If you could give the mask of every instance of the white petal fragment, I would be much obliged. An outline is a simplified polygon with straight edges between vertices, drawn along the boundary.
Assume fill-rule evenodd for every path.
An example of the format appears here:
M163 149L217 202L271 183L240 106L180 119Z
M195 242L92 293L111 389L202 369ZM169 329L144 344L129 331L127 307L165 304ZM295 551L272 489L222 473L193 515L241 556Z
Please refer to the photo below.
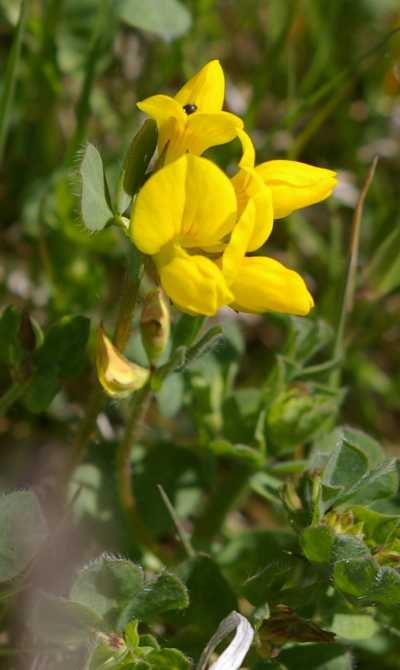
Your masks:
M196 670L206 670L209 659L217 645L234 630L236 629L236 634L229 646L224 651L218 659L209 668L209 670L239 670L244 659L252 643L254 635L254 630L245 617L234 611L229 616L222 621L217 630L208 643L202 654L198 664Z

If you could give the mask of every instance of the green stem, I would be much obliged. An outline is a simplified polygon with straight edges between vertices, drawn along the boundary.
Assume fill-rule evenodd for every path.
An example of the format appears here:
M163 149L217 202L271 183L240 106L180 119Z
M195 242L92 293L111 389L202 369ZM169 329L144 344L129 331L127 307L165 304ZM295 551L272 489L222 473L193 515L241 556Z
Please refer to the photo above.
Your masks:
M14 403L22 396L29 385L29 381L25 382L15 382L0 398L0 416L3 416Z
M71 459L66 474L66 480L68 480L75 469L84 459L90 443L91 438L96 428L97 417L107 402L107 398L97 381L90 395L85 413L81 423L77 431L71 450ZM133 282L130 278L128 272L125 274L120 304L114 332L114 342L117 348L121 351L125 350L132 328L132 320L138 297L141 278L141 273L138 274L137 282Z
M352 224L351 237L348 266L338 325L333 352L332 360L343 360L344 354L344 336L346 324L348 316L352 309L354 300L355 282L358 258L360 237L360 230L364 203L370 186L373 179L378 159L379 158L375 157L368 171L365 181L361 190L354 214ZM331 386L337 388L340 382L340 370L335 370L331 376Z
M22 39L25 27L28 3L28 0L21 0L19 19L15 37L11 49L7 63L4 80L3 94L0 101L0 163L1 165L9 124L9 120L14 96L18 66L20 58Z
M161 557L160 549L154 541L151 534L148 529L144 524L138 512L132 482L132 474L131 463L133 450L139 436L142 426L150 405L152 395L150 386L149 384L136 394L132 411L127 423L124 436L117 450L116 459L116 469L118 493L121 505L133 529L137 543L142 545L155 555Z
M239 464L235 463L230 465L230 469L222 473L214 492L209 499L204 509L197 519L194 528L192 536L192 544L195 549L208 550L210 544L221 530L230 511L235 506L247 487L249 478L252 474L253 470L244 464Z

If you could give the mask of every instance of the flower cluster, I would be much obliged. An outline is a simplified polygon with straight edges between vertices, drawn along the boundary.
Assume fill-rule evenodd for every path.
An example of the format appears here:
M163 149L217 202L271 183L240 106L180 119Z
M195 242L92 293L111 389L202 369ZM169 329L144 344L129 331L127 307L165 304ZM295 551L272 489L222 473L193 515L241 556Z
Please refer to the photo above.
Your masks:
M274 311L306 316L313 305L313 300L301 276L270 257L247 255L261 248L271 233L274 219L285 217L296 209L317 203L330 195L336 183L335 172L293 161L275 160L256 165L254 148L240 118L222 110L224 95L224 73L218 61L213 60L183 86L174 98L164 95L156 95L138 103L138 107L156 121L158 129L158 169L147 181L136 198L132 211L130 235L138 249L152 257L158 271L162 287L177 307L186 313L213 316L221 306L228 305L239 311L255 313ZM218 166L201 155L210 147L228 142L238 137L242 145L242 156L237 173L230 180Z

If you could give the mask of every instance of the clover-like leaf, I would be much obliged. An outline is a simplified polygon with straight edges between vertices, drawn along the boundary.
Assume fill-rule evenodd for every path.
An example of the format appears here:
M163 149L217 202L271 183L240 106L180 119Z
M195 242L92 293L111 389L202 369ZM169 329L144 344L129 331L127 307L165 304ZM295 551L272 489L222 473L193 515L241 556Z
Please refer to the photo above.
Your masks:
M91 144L87 144L80 167L81 183L81 214L82 220L85 226L89 231L94 232L102 230L113 217L113 213L109 205L106 187L104 170L102 160L98 150Z

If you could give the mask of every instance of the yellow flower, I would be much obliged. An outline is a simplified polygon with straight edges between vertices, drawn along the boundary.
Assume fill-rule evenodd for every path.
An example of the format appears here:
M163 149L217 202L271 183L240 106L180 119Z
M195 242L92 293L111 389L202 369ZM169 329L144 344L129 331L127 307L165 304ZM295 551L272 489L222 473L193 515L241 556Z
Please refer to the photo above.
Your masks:
M158 147L159 155L163 154L163 161L166 165L188 151L195 155L200 155L210 147L232 141L237 135L237 130L243 128L243 123L239 117L222 110L224 98L224 73L218 60L212 60L205 66L181 88L175 97L164 95L155 95L145 99L137 104L138 108L150 116L157 122L158 132Z
M243 192L249 193L247 184L249 172L255 180L256 175L264 184L270 188L272 196L274 219L279 219L287 216L294 211L317 203L329 197L337 182L336 173L331 170L317 167L300 162L287 160L271 160L255 166L255 154L253 145L250 138L243 130L239 130L238 136L242 144L243 154L239 165L241 169L233 179L233 183L236 190L242 193L242 198L244 198Z
M250 198L239 220L232 233L231 238L221 258L218 262L233 296L233 300L230 306L237 311L253 313L261 313L273 311L303 316L307 315L314 305L313 299L300 275L272 258L255 256L249 257L245 255L248 250L253 249L254 229L257 225L257 206L254 199ZM259 247L265 242L261 240Z
M272 229L272 202L270 189L255 177L254 195L243 204L236 196L233 184L216 165L206 159L187 154L158 171L143 186L133 206L130 234L135 245L144 253L152 256L157 267L164 290L181 310L193 314L214 315L220 307L227 305L248 312L280 311L306 315L312 306L313 301L301 277L273 259L246 257L246 252L258 248L264 244ZM223 251L222 255L215 259L215 251Z

